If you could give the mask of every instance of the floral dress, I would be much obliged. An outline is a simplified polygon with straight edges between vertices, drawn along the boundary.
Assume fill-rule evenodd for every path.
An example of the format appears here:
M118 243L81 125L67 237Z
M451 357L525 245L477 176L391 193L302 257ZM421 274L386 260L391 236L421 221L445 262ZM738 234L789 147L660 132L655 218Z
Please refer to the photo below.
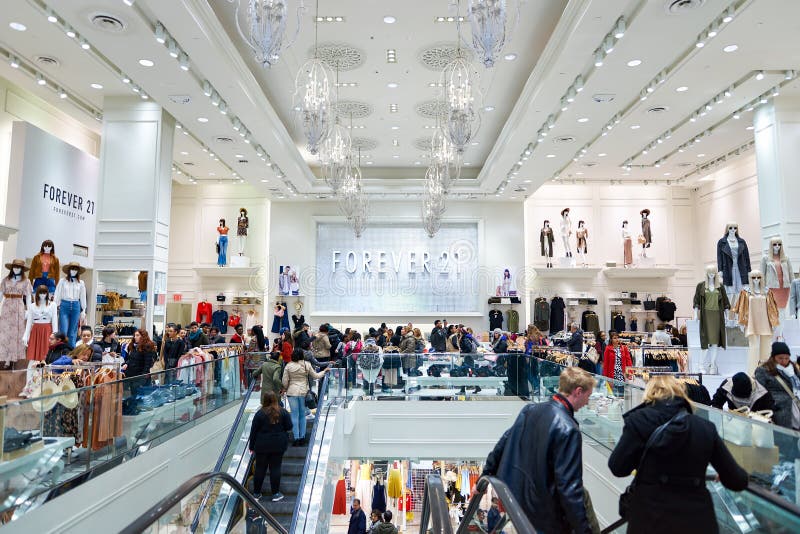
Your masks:
M26 351L22 341L25 330L26 321L25 316L25 303L30 300L32 291L30 281L24 278L15 281L5 276L0 283L0 292L3 296L3 300L0 306L0 362L7 363L12 363L26 358Z

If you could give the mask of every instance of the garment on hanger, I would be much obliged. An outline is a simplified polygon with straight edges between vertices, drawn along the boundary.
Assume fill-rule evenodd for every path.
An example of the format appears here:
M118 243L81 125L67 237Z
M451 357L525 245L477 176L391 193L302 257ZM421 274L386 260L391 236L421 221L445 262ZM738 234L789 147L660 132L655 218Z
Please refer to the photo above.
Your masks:
M655 331L655 323L654 319L650 318L649 318L647 319L646 319L644 328L645 332L651 333Z
M590 310L586 310L582 313L581 324L581 329L585 332L596 332L600 330L599 325L599 319L597 315L594 311Z
M347 498L346 482L344 478L340 478L336 485L332 514L337 515L347 515L348 511Z
M612 319L611 323L612 325L612 329L618 332L626 331L626 321L625 316L619 313L612 313Z
M638 331L638 321L636 318L632 318L630 322L630 330L634 332Z
M547 331L550 323L550 306L545 297L540 297L535 299L534 308L534 325L541 331Z
M197 308L195 321L201 324L204 323L212 323L212 304L204 300L197 304Z
M386 487L380 481L376 481L375 485L373 487L372 503L371 510L377 510L382 513L386 511L387 505L387 494Z
M676 309L676 305L667 297L662 296L656 299L656 314L659 319L665 322L673 321Z
M401 474L399 469L391 468L389 472L387 484L387 493L388 497L394 499L402 497L402 479Z
M224 334L227 333L229 315L225 310L219 309L212 314L212 318L211 325L217 328L220 334Z
M509 309L506 313L507 313L507 328L509 332L519 332L519 315L518 311L513 309Z
M296 330L300 329L305 322L304 314L303 316L302 314L298 316L296 315L292 315L292 321L294 325L294 330Z
M489 329L493 330L496 328L502 328L503 322L503 314L499 309L494 309L489 311Z
M550 305L549 332L552 334L565 330L565 305L564 301L561 297L557 296L551 300Z
M249 309L245 317L245 332L252 330L252 328L258 324L258 315L254 309Z
M372 465L368 463L363 463L360 468L360 476L355 489L356 498L358 498L365 510L372 510L372 486L371 475Z

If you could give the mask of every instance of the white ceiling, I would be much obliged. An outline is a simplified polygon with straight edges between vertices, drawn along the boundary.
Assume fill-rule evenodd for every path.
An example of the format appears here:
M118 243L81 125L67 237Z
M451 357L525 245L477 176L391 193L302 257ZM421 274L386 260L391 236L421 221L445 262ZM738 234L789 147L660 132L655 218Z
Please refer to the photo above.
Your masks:
M547 180L662 181L690 185L706 174L703 166L752 142L752 111L733 119L733 113L781 83L781 94L797 95L797 82L784 80L785 69L800 70L800 50L795 41L800 29L800 3L795 0L696 0L697 7L674 14L667 12L665 0L529 0L522 5L521 20L504 52L517 54L515 61L500 60L493 69L480 68L485 107L476 146L467 149L465 179L455 188L457 193L520 200ZM23 68L12 69L7 59L0 64L0 75L53 103L98 133L104 96L136 96L122 78L124 72L145 94L165 107L183 127L176 135L174 159L178 168L200 180L244 180L269 190L274 198L302 198L326 192L291 109L295 74L314 46L313 5L306 14L296 43L267 71L256 64L232 23L234 5L226 0L137 0L131 8L120 0L17 0L0 10L0 52L18 57ZM358 66L338 73L340 82L356 82L356 87L340 87L340 99L365 104L372 113L354 121L353 135L374 141L375 147L361 152L368 191L390 195L418 192L426 161L416 142L430 135L433 121L418 114L417 106L435 98L439 74L419 61L423 51L456 43L456 23L434 23L435 16L449 16L448 0L371 1L321 0L319 15L344 16L344 22L319 24L319 45L346 46ZM627 29L601 67L594 67L594 53L621 15L627 20ZM153 35L159 20L191 61L186 72ZM733 6L736 14L703 48L694 47L697 38ZM115 16L126 25L120 33L107 32L90 22L99 13ZM561 110L560 100L579 74L585 86L565 112ZM206 79L228 105L226 116L202 93ZM734 93L693 122L688 118L733 85ZM537 144L537 132L550 114L557 120L545 139ZM232 127L231 117L238 117L250 133L248 144ZM663 78L643 102L639 94L662 74ZM398 62L388 65L385 56L386 48L396 49ZM39 71L48 79L48 86L38 86L32 73ZM714 132L691 147L685 145L710 128ZM61 100L52 84L65 88L70 98ZM67 37L63 24L71 24L79 36ZM595 102L596 94L613 95L612 102ZM38 56L55 57L57 65L42 64ZM48 23L46 9L52 9L59 22ZM13 31L10 22L24 23L26 31ZM153 67L140 66L139 59L151 59ZM386 14L397 18L394 24L383 23ZM727 45L738 45L735 52L723 52ZM398 113L389 113L391 103L398 104ZM185 173L174 178L186 184ZM90 50L80 48L82 36ZM612 131L605 127L617 117Z

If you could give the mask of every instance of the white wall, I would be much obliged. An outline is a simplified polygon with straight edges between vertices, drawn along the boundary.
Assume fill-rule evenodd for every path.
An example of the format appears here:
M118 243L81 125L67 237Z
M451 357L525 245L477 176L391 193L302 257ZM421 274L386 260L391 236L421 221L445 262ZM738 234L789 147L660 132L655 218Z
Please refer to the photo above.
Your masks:
M695 218L692 193L689 189L676 187L633 185L615 185L549 184L541 187L525 202L526 250L526 263L541 271L544 267L544 259L540 254L540 231L545 219L549 220L555 233L554 254L555 266L564 253L559 234L560 211L569 206L574 233L579 220L584 220L589 231L587 260L593 268L604 267L607 261L613 261L622 267L623 251L621 232L622 221L627 220L634 239L633 252L635 261L642 248L636 244L636 238L641 231L641 210L646 208L651 211L652 247L647 250L647 255L655 261L655 266L678 269L673 277L655 279L651 278L611 279L600 273L590 278L550 278L535 276L528 282L532 303L536 296L551 297L558 294L564 297L586 293L599 299L595 310L599 315L601 328L608 329L607 296L608 292L637 291L640 298L650 292L654 297L663 293L669 295L678 307L676 317L691 316L692 299L700 267L695 259ZM571 241L574 257L575 239L574 234ZM642 330L644 325L640 322L638 329Z
M334 202L273 202L270 229L270 275L269 293L272 298L277 292L276 274L279 264L297 266L300 270L313 268L316 264L316 217L340 217L338 205ZM489 272L509 266L520 273L524 265L523 243L524 239L523 211L521 203L489 202L452 202L448 207L444 219L474 219L482 222L483 236L479 236L479 242L483 242L479 265ZM305 297L304 301L305 307L303 311L307 322L313 327L328 321L336 327L353 327L363 331L384 321L393 328L399 324L413 323L425 332L429 331L435 318L428 315L408 315L364 317L360 316L328 316L315 314L312 298ZM448 321L472 326L478 332L488 330L488 297L494 293L496 283L494 276L488 275L479 283L479 313L468 316L447 316ZM372 201L371 208L373 220L379 220L384 223L409 218L419 218L420 208L419 202L408 202ZM521 304L515 307L519 310L521 326L526 319L523 314L525 306ZM521 277L517 277L517 290L522 291ZM293 299L281 297L288 302L292 312Z

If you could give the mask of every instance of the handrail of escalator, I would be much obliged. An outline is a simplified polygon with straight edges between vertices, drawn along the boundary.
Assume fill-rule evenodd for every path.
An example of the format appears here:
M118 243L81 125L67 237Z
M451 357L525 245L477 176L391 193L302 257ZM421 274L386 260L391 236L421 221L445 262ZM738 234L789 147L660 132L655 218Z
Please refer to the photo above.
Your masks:
M452 534L453 532L447 508L445 491L441 478L437 473L426 476L421 517L420 522L420 534L427 534L429 522L433 524L432 529L433 534Z
M323 400L327 394L329 383L329 375L327 372L323 379L322 386L319 390L321 394L319 395L311 434L308 440L309 447L308 447L303 470L301 477L298 491L301 492L305 486L307 478L312 452L313 454L313 445L317 432ZM296 527L300 508L302 504L299 492L298 494L290 525L290 531L294 532Z
M749 482L747 488L743 490L754 494L758 497L767 501L771 504L788 512L796 516L800 517L800 507L797 505L787 500L776 495L772 492L758 485Z
M221 452L214 467L213 472L220 472L225 458L232 444L237 428L240 423L249 400L258 380L252 379L250 384L243 398L228 435L225 441ZM190 529L192 533L196 532L197 527L199 524L201 513L207 505L211 492L211 485L209 485L194 516Z
M471 499L463 519L455 534L467 534L470 522L477 512L479 508L481 500L487 491L490 483L503 506L506 514L511 521L516 531L522 533L532 533L536 532L527 517L522 511L517 499L505 483L495 477L489 476L482 476L476 484L476 488L475 493Z
M119 532L123 534L138 534L144 531L182 500L192 493L195 488L208 481L215 480L221 480L229 485L243 499L279 534L288 534L287 530L230 474L219 472L210 472L196 475L188 480L141 515L135 520Z

